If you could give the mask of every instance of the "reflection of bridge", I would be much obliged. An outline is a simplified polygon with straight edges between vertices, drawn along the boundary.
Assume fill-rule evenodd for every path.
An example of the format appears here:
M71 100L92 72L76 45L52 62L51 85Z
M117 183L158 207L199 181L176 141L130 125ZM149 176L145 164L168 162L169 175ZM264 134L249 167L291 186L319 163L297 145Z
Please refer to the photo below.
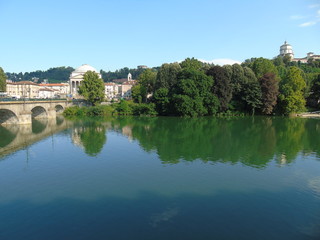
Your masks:
M0 158L6 155L24 148L30 145L56 133L64 130L72 125L61 116L60 116L55 119L47 119L35 120L30 124L18 125L14 125L0 126L0 133L5 139L0 139Z
M51 118L55 119L58 113L62 113L65 108L69 106L73 105L73 103L65 100L56 100L46 101L41 100L37 101L26 101L22 102L18 101L6 102L0 102L0 124L13 124L11 123L20 124L31 124L33 118L37 119L46 118L50 119Z

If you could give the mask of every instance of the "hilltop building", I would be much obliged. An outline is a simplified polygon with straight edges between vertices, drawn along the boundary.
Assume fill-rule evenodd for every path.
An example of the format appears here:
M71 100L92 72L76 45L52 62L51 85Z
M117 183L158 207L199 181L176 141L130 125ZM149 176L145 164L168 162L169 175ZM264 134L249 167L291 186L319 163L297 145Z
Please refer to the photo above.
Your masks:
M312 60L316 60L320 59L320 55L316 55L312 52L307 53L307 56L302 58L294 58L294 54L292 46L285 41L283 45L280 46L280 52L279 56L283 57L288 56L290 57L291 61L296 62L307 63L310 59Z
M288 41L285 41L283 45L280 46L280 54L279 56L283 57L288 56L292 59L294 59L294 53L291 45L286 42Z
M71 74L69 79L70 89L70 94L71 94L75 97L79 96L78 95L78 89L82 81L83 81L84 75L86 72L91 71L96 72L99 76L101 79L101 74L94 68L91 66L87 64L83 64L83 65L79 67L74 71Z

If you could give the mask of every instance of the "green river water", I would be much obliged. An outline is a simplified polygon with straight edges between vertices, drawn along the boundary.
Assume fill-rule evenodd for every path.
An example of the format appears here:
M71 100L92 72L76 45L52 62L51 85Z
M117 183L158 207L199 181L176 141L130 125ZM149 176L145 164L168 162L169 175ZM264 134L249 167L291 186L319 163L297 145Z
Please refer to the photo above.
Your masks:
M158 240L184 239L287 240L320 239L320 119L250 117L236 118L199 118L195 119L173 118L142 118L126 117L120 118L68 120L61 117L53 120L34 120L32 125L16 125L0 126L0 240L33 239L103 239Z

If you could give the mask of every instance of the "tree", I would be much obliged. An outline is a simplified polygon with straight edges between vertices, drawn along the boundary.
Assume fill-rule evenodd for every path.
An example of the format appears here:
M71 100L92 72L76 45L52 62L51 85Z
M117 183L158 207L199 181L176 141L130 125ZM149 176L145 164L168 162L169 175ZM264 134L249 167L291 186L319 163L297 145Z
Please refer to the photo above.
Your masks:
M152 93L154 90L155 85L156 81L157 73L151 69L147 69L141 73L138 77L138 79L139 83L143 85L146 89L148 93Z
M261 90L260 86L258 82L249 82L251 83L247 83L244 85L242 99L244 102L247 110L252 112L252 115L254 115L255 111L255 109L259 108L261 105Z
M177 76L181 69L180 65L177 63L173 63L169 64L165 63L160 68L157 74L155 87L157 88L155 89L164 88L170 88L177 83Z
M306 84L302 76L302 70L297 67L294 66L289 68L287 73L286 78L281 81L279 98L280 102L280 105L279 105L281 113L288 115L292 113L294 113L302 111L305 109L305 104L306 102L303 95L303 92L306 87Z
M311 88L311 92L309 97L308 98L308 104L309 106L319 108L320 98L320 73L317 78L314 82Z
M245 82L244 70L242 66L238 64L234 64L233 66L232 64L232 68L231 81L233 89L232 92L235 94L239 94L241 92L242 86Z
M191 69L186 68L182 70L178 77L178 82L176 86L172 89L173 114L181 116L202 116L210 114L214 114L218 109L219 103L215 95L214 97L212 90L213 82L212 77L208 76L203 72L199 70Z
M6 90L6 81L7 77L2 68L0 66L0 92L5 92Z
M212 76L214 81L213 92L218 98L220 103L220 111L225 111L228 109L228 105L232 97L232 86L229 76L228 78L228 73L226 69L222 67L218 66L214 66L207 71L207 76Z
M201 70L203 66L203 63L200 61L194 58L186 58L185 60L180 63L181 67L185 69Z
M261 111L265 114L271 114L273 111L273 109L277 102L277 98L279 93L279 89L278 82L274 73L266 73L260 79L259 78L262 95L261 99L262 101Z
M101 79L97 73L92 71L89 71L84 74L84 78L79 87L79 94L81 95L88 101L93 105L97 105L103 101L105 94L105 89L103 80Z
M259 58L253 61L255 62L252 63L252 67L251 67L253 71L258 79L262 77L265 73L273 73L277 75L277 70L275 66L271 60L263 58Z
M138 84L133 86L131 90L132 94L132 99L135 101L133 102L139 103L146 102L147 96L147 91L145 87L140 83Z
M166 88L160 88L155 91L153 99L155 103L156 107L156 111L161 115L166 115L170 112L169 109L169 102L170 104L169 95L169 90Z

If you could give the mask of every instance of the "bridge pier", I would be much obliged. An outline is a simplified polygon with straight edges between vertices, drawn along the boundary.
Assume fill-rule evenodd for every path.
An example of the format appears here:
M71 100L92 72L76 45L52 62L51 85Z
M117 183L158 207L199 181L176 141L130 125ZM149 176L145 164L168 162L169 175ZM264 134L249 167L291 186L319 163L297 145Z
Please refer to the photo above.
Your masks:
M20 124L31 124L32 122L31 111L27 111L23 110L23 112L22 110L18 116L17 115L19 123Z
M57 112L56 114L56 109L51 107L47 110L47 117L50 118L56 118Z

